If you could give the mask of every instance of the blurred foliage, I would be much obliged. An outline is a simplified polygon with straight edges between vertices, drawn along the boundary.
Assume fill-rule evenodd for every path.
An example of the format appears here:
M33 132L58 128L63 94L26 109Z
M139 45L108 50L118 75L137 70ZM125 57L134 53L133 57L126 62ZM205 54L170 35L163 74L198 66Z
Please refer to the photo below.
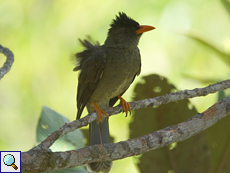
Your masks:
M207 138L204 132L202 132L182 142L177 142L176 146L172 147L172 145L155 150L142 154L142 156L138 158L138 166L141 172L157 172L162 173L170 171L178 172L185 172L187 173L198 172L200 173L209 172L210 166L210 152L208 146ZM164 105L158 107L136 110L133 117L133 120L130 124L130 138L134 138L145 135L154 131L162 129L179 123L185 121L198 113L191 103L187 100L183 100L178 102L174 102ZM143 82L137 84L134 90L135 95L134 100L141 100L147 98L151 98L163 95L169 93L176 90L175 86L168 84L166 79L157 75L150 75L142 78ZM161 89L155 90L156 87Z
M41 114L41 115L38 121L36 137L37 139L37 144L41 143L44 140L53 132L57 130L66 123L70 122L66 117L58 113L47 107L43 107ZM78 129L73 132L71 132L57 140L50 148L53 151L61 151L72 150L85 147L84 146L84 138L83 134L80 129Z
M208 144L210 149L211 157L211 165L210 172L213 173L217 172L226 173L230 172L230 164L229 166L230 158L230 149L229 151L230 145L230 133L229 126L230 116L228 116L226 117L213 126L212 126L205 131L207 135L209 143L208 141Z
M141 172L187 172L185 173L194 172L202 173L207 172L212 173L217 172L226 173L230 172L230 168L229 164L230 160L230 149L229 151L230 143L230 133L229 128L230 116L228 116L204 131L184 141L155 150L142 154L142 156L137 158L137 164ZM130 124L130 138L134 138L145 135L154 131L159 130L172 125L177 124L188 119L197 114L197 112L191 103L187 100L182 100L182 101L171 103L157 107L138 110L135 111L132 122ZM166 79L157 75L150 75L142 78L142 82L137 84L134 90L134 100L141 100L147 98L151 98L166 94L176 90L174 86L168 83ZM218 101L228 96L222 90L218 94Z
M47 107L43 107L40 118L38 121L36 137L37 137L37 144L41 143L44 140L53 132L57 130L66 123L70 122L67 118L60 114L54 111ZM84 137L80 129L78 129L73 132L71 132L64 136L58 139L50 148L53 152L56 151L62 151L73 150L84 147ZM79 166L81 167L72 168L64 170L57 171L53 171L53 172L58 173L73 173L71 172L80 173L85 173L87 172L85 166Z
M198 36L197 34L191 33L189 34L188 35L188 36L194 39L200 43L204 45L214 52L217 53L218 57L227 65L230 66L230 50L226 50L229 52L226 52L220 49L216 46L211 43L213 41L209 41L205 38L202 38L202 36ZM229 18L230 16L230 2L227 0L221 0L222 3L226 9L229 14ZM230 48L229 43L228 47L229 46L228 48Z
M166 77L180 90L206 86L211 83L229 78L230 71L228 65L224 63L214 51L180 33L195 33L203 39L210 40L228 56L230 52L230 32L229 9L229 1L203 0L194 0L186 1L180 0L144 1L128 0L104 1L74 0L62 1L32 0L28 1L24 0L0 0L0 44L12 50L15 56L15 61L10 72L0 82L0 109L1 117L0 150L17 150L26 151L33 147L36 142L36 128L41 107L45 105L62 114L67 116L70 121L74 120L76 115L76 101L77 73L71 72L74 66L70 60L72 55L82 49L76 38L84 38L88 35L103 44L111 21L119 11L123 11L140 23L155 26L156 30L144 34L139 45L142 57L142 75L156 73ZM129 135L128 123L133 118L121 116L110 117L110 131L116 142L127 139ZM190 99L200 113L217 101L218 94L213 94L205 97ZM118 172L138 172L131 158L115 161L111 173ZM124 96L127 100L131 100L134 83ZM5 61L5 57L0 54L0 65ZM134 81L140 82L141 76Z
M209 49L218 54L218 56L224 63L230 67L230 54L228 54L219 49L215 46L210 43L210 41L206 41L205 39L199 37L199 36L192 34L187 35L192 38L202 44L203 44L209 48Z
M228 12L230 16L230 1L228 0L221 0L221 1Z

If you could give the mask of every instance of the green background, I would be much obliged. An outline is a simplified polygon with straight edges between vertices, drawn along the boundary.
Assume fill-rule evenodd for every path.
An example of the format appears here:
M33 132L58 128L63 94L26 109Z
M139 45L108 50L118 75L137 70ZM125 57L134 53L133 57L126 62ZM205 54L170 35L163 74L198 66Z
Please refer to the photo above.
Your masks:
M0 0L0 44L12 50L15 56L15 61L10 72L0 81L0 150L14 150L27 151L36 144L36 128L43 104L44 105L66 116L71 121L75 119L76 113L76 103L77 73L72 71L74 64L71 59L74 53L82 50L77 38L84 38L88 35L103 44L111 21L121 10L141 24L156 26L156 30L144 33L139 45L142 57L142 69L141 76L156 73L165 77L180 90L206 86L211 83L227 79L230 73L229 64L222 61L221 56L211 49L188 36L194 35L199 38L204 39L229 56L230 52L230 16L221 1L213 0L161 0L143 1L131 0L101 1L75 0L62 1L40 0ZM124 115L110 117L110 131L116 142L128 139L128 127L132 117L124 118ZM133 157L114 162L111 173L120 172L137 172ZM201 113L217 101L217 95L214 94L190 100ZM131 101L133 89L135 82L141 81L139 76L124 96L127 101ZM1 53L0 58L0 64L4 64L5 58Z

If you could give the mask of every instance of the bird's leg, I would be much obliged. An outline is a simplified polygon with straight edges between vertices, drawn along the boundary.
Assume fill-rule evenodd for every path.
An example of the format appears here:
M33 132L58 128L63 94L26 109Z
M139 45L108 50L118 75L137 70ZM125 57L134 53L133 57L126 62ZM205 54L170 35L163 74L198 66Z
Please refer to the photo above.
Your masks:
M108 116L106 112L103 112L105 111L101 109L100 106L97 105L96 102L93 102L94 106L93 110L95 110L98 116L99 122L102 122L102 117L103 117L102 113L103 114L106 116Z
M116 96L120 99L120 103L122 106L123 113L125 110L126 114L126 118L129 111L131 116L131 111L130 104L123 99L120 95Z

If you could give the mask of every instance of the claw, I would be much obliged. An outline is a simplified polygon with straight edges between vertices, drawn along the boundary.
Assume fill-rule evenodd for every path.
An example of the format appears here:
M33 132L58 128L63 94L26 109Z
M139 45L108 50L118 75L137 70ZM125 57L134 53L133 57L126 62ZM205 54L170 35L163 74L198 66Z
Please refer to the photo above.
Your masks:
M99 107L96 103L97 102L93 102L94 106L93 110L95 110L98 116L99 122L102 122L103 115L101 114L103 114L108 117L107 113Z
M120 95L116 96L120 99L120 103L122 106L123 113L125 110L126 114L126 118L129 111L131 116L131 111L130 104L123 99Z

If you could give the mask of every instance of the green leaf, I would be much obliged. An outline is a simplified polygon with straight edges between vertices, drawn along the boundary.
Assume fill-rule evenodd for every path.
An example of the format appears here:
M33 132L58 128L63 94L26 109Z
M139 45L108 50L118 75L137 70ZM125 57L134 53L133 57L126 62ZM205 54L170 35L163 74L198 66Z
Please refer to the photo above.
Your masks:
M228 96L226 96L224 91L219 91L218 94L218 101L219 101L225 98L226 97Z
M37 144L41 143L44 140L53 132L58 129L66 123L70 122L66 117L58 113L47 107L43 107L39 121L37 127ZM84 147L84 137L81 131L81 130L78 129L73 132L71 132L62 137L55 142L50 148L53 151L60 151L73 150ZM75 172L84 173L88 172L81 166L82 167L78 167L59 171L53 171L56 172L70 173Z
M202 132L184 141L175 143L172 145L148 152L143 154L139 159L138 166L141 172L184 172L188 173L199 172L208 172L210 165L210 158L209 153L210 153L207 142L207 138L204 132ZM135 138L169 126L177 124L188 119L198 113L191 103L187 100L183 100L175 103L169 103L165 105L158 106L158 107L136 110L133 116L133 121L130 125L130 138ZM151 75L143 77L144 83L138 83L135 88L134 91L135 96L134 100L138 100L155 97L169 93L176 90L174 86L168 83L166 79L161 77L157 75Z
M221 0L222 3L228 12L230 16L230 1L228 0Z
M225 62L229 67L230 65L230 55L229 55L225 53L221 50L215 46L205 39L198 36L194 34L191 33L186 35L192 38L202 44L213 50L223 62Z
M66 123L67 123L71 122L64 116L58 113L47 107L43 107L43 108L40 119L39 120L37 128L37 143L39 143L43 141L45 139L53 132L58 129ZM84 138L82 133L81 130L78 129L73 132L71 132L59 139L52 145L50 149L53 151L60 151L71 150L80 148L84 147Z

